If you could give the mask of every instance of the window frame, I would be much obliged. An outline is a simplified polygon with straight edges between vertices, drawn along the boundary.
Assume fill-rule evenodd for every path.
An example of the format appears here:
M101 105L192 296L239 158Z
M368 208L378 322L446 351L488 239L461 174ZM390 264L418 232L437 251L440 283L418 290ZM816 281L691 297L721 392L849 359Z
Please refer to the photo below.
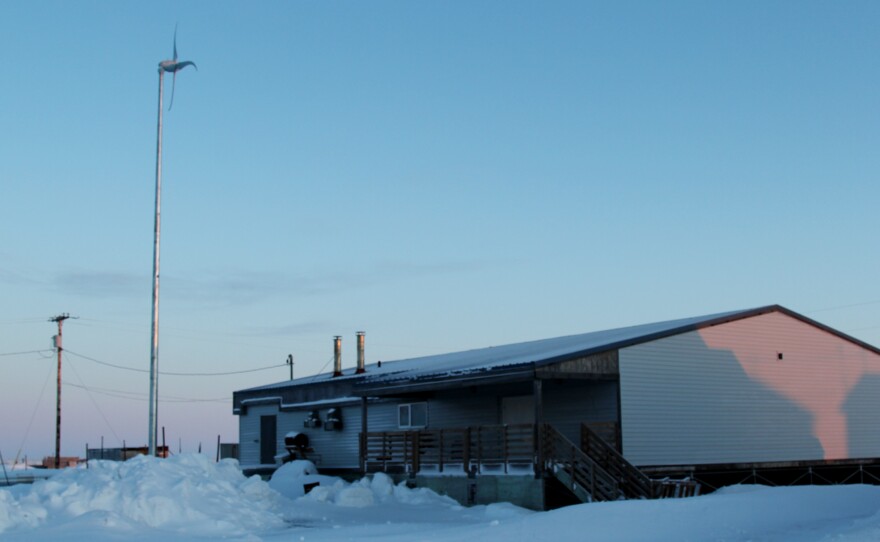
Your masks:
M428 406L427 402L416 402L412 403L406 403L398 404L398 413L397 420L399 429L422 429L428 427ZM413 407L421 407L424 411L424 425L413 425ZM406 413L406 424L402 423L404 410Z

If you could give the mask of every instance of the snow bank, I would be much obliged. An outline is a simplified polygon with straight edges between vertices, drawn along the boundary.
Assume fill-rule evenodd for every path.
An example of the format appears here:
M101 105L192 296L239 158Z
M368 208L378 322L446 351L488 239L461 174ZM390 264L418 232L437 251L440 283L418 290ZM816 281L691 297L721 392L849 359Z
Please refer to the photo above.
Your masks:
M91 462L89 469L67 469L49 479L15 491L0 491L0 531L40 527L48 522L58 524L97 512L103 524L149 527L181 533L204 535L237 535L284 526L278 512L279 496L257 477L244 478L233 459L214 463L200 454L186 454L164 459L140 456L123 463L106 461Z
M380 472L350 484L339 478L319 475L316 467L310 461L294 461L284 465L274 473L269 483L270 487L287 497L295 499L299 498L341 506L361 508L381 504L401 504L420 505L425 504L457 506L457 502L448 497L440 495L426 488L409 489L404 482L395 485L390 477ZM317 483L307 495L305 487Z
M685 499L639 500L579 505L544 513L533 513L506 503L466 507L426 489L410 489L381 473L352 483L319 474L312 464L296 462L280 468L268 485L255 477L245 478L231 459L217 464L200 455L184 455L162 460L142 457L123 463L95 462L90 469L68 469L33 485L0 489L0 538L7 542L100 542L172 540L179 542L201 542L223 538L247 542L333 542L355 540L456 542L475 539L482 542L539 541L621 540L625 541L706 540L785 542L863 542L880 540L880 487L862 485L818 487L793 487L733 486L705 496ZM320 483L305 495L303 484Z
M312 462L304 460L296 460L282 466L274 472L269 482L269 486L282 495L291 499L296 499L305 495L305 486L315 484L325 487L340 484L344 485L343 481L338 478L318 474L318 470Z

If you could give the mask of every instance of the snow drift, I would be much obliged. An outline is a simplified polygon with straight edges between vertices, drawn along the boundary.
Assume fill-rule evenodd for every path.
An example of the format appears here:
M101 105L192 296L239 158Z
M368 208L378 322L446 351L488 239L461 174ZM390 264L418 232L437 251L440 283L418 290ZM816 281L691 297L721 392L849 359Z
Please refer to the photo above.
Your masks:
M124 463L93 462L90 469L69 469L32 485L0 489L0 537L6 542L90 542L113 541L140 542L163 540L201 542L208 540L331 542L357 540L456 542L477 539L483 542L539 541L622 540L628 541L707 540L785 542L860 542L880 539L880 487L863 485L822 487L792 487L734 486L703 497L649 501L639 500L579 505L544 513L535 513L504 503L468 508L426 489L411 489L380 474L351 483L321 474L308 462L295 462L280 468L270 482L242 475L233 459L215 463L200 455L183 455L165 459L140 457ZM305 495L304 485L318 483Z
M140 455L126 462L94 461L88 469L67 469L47 480L28 486L18 486L8 491L0 491L0 533L12 528L37 527L49 522L59 523L98 511L104 524L138 526L205 535L233 535L284 526L278 512L279 496L257 477L245 478L233 459L214 463L202 455L188 453L163 460Z
M269 483L270 487L290 498L303 498L313 501L329 503L345 507L365 507L377 504L387 504L392 503L413 505L458 506L457 501L445 496L441 496L427 488L409 488L402 482L395 485L390 477L383 473L376 473L370 478L366 477L356 482L349 484L338 478L318 474L318 470L311 462L300 460L285 464L274 473ZM309 493L305 493L306 486L313 486Z

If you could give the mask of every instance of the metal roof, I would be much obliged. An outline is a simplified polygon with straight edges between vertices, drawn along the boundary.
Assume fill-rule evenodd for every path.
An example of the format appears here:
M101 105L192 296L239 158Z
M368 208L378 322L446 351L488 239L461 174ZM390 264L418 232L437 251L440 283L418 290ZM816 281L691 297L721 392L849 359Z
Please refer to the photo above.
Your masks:
M332 372L247 389L240 392L258 392L290 387L308 386L348 380L358 388L374 388L403 381L450 379L489 373L519 372L524 369L538 367L670 336L701 328L768 312L781 311L824 328L820 325L777 305L772 305L753 309L734 311L574 335L409 359L368 364L365 373L356 375L353 368L344 371L342 376L333 378Z
M522 366L539 367L648 341L777 309L776 305L754 309L728 312L567 336L403 360L383 363L381 373L367 371L359 385L372 387L403 380L412 381L425 379L450 378L488 371L511 370Z

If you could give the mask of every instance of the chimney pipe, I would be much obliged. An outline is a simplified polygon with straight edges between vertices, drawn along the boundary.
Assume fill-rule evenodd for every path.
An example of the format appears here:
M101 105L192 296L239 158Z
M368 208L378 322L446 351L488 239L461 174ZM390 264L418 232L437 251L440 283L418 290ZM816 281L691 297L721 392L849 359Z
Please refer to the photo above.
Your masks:
M342 369L341 352L342 346L341 344L342 340L342 336L334 336L334 371L333 376L336 377L342 376Z
M365 357L364 350L365 332L361 331L362 332L357 332L357 365L356 374L361 374L365 372Z

